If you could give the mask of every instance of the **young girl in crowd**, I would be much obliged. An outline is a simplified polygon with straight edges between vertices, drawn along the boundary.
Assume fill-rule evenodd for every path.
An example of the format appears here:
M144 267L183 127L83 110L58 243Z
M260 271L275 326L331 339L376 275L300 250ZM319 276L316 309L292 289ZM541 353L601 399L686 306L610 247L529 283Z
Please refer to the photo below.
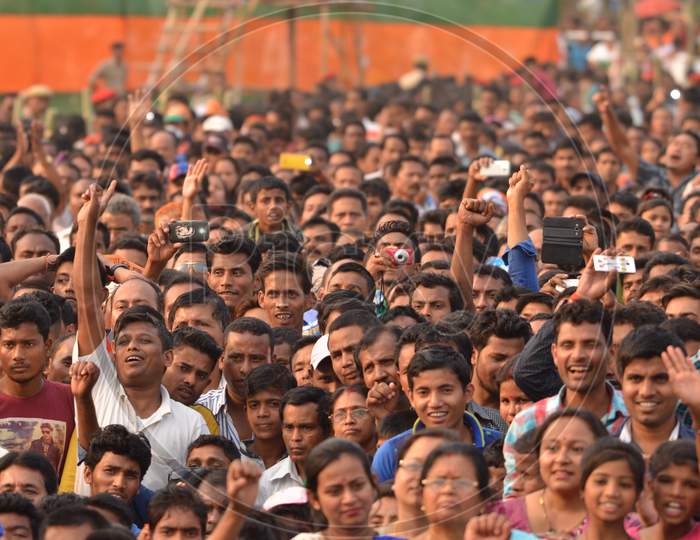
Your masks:
M632 445L611 437L603 437L587 449L581 464L581 486L582 498L587 512L586 527L580 538L587 540L626 540L631 538L626 529L626 518L633 510L644 485L645 464L641 453Z
M499 393L499 411L500 415L509 425L517 414L524 408L532 404L531 400L517 385L514 379L513 372L517 358L512 358L504 363L498 372L496 377Z
M366 405L368 389L360 384L339 388L332 397L331 419L335 437L352 441L360 445L371 459L376 449L377 438L375 418L370 413Z
M441 445L429 454L421 472L422 498L422 508L428 520L428 530L414 538L418 540L461 540L470 519L480 514L484 505L490 496L488 467L481 452L472 445L456 442Z
M584 503L580 496L581 463L583 452L598 439L607 435L607 431L598 419L590 412L583 410L567 409L551 414L538 429L534 445L539 461L540 474L545 487L519 498L502 501L495 504L493 510L507 517L513 528L533 533L544 538L555 538L562 535L579 536L583 530L586 513Z
M659 520L656 524L641 530L639 534L639 540L700 540L700 525L694 518L700 505L700 475L695 445L686 439L667 442L658 447L650 460L649 469L654 504Z
M302 533L296 536L294 540L322 540L332 538L344 538L362 540L388 540L394 538L390 536L379 536L369 525L369 516L371 507L377 496L377 490L367 457L362 448L350 441L339 439L328 439L312 450L305 463L306 483L312 508L325 517L326 527L318 533Z
M651 224L655 234L657 243L661 239L668 236L674 224L674 217L671 205L666 199L656 198L643 202L638 209L638 216L647 221Z
M422 493L420 477L426 457L436 448L447 442L455 442L459 439L452 431L437 429L423 429L408 438L398 452L398 465L393 486L397 501L398 518L391 527L387 528L387 533L403 537L412 537L424 532L427 526L427 521L423 512L421 498Z

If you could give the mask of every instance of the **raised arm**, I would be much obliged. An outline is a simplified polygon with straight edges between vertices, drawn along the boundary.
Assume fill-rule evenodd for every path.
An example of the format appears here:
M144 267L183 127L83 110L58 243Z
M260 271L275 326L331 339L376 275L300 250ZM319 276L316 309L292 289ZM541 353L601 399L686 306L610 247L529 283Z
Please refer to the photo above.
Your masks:
M58 257L57 255L50 255L46 256L20 260L15 260L0 264L0 300L7 301L11 299L14 287L31 276L53 270Z
M42 143L42 126L36 121L31 124L31 137L32 149L35 159L35 163L39 164L44 175L58 191L59 195L59 203L58 207L54 209L54 214L57 216L63 212L66 204L66 194L67 186L59 174L56 168L47 156Z
M459 217L458 221L454 251L451 263L451 273L460 290L464 299L465 309L470 311L474 310L472 289L473 273L473 232L475 227L489 222L493 216L493 204L477 199L466 198L461 201L458 213Z
M603 122L604 129L611 147L627 167L632 178L636 180L640 159L636 152L632 149L623 127L612 108L607 91L608 90L604 89L594 95L593 99Z
M515 285L524 287L534 292L539 290L536 265L536 250L529 240L526 222L526 214L524 204L524 200L532 185L526 167L522 167L510 177L507 193L508 211L507 226L508 270Z
M147 113L150 109L150 99L146 92L140 89L128 95L128 115L127 122L129 127L130 133L129 139L130 143L130 149L132 154L142 149L146 148L146 142L143 133L143 122Z
M208 167L207 161L203 159L199 159L193 166L189 166L187 174L182 186L182 201L181 220L192 220L193 211L197 196L201 193L201 189L203 179Z
M262 472L256 464L248 461L235 460L229 467L227 477L227 484L226 489L229 501L227 507L213 532L207 540L227 540L237 538L249 512L254 506L258 491L258 484Z
M177 246L171 243L169 239L169 225L162 225L157 228L149 235L147 247L148 258L144 270L143 275L148 278L157 282L160 275L166 267L169 260L177 250Z
M99 425L94 403L92 397L92 389L99 378L100 372L99 368L95 363L87 361L79 361L72 364L70 368L71 382L70 383L75 402L78 430L78 440L79 446L85 450L89 449L90 442L95 433L99 430Z
M77 338L79 355L84 356L93 353L105 337L105 330L103 316L101 309L102 286L99 275L95 236L97 223L99 216L106 206L116 187L117 182L113 181L105 192L96 184L92 184L82 196L84 203L77 216L78 231L76 237L74 266L76 270L73 280L78 308L78 327Z

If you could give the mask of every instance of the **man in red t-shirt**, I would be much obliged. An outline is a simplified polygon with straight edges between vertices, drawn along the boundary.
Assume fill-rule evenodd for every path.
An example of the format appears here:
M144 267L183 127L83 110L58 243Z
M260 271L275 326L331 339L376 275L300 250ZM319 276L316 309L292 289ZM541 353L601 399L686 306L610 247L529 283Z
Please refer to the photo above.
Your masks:
M52 342L49 338L50 318L45 308L37 302L11 301L0 309L0 366L4 375L0 380L0 444L5 450L18 452L29 450L42 454L50 461L60 476L65 456L74 428L74 404L70 386L46 380L43 376Z

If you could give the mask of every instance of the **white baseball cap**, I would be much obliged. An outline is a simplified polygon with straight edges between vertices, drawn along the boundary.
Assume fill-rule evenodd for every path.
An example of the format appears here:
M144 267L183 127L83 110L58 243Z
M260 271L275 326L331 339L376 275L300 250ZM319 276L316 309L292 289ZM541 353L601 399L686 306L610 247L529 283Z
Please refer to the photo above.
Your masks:
M202 127L204 132L220 132L233 131L233 125L231 121L228 117L221 115L212 115L203 122Z
M318 339L314 345L311 353L311 357L310 362L313 369L317 369L321 362L327 358L330 358L330 353L328 347L328 334L325 334Z

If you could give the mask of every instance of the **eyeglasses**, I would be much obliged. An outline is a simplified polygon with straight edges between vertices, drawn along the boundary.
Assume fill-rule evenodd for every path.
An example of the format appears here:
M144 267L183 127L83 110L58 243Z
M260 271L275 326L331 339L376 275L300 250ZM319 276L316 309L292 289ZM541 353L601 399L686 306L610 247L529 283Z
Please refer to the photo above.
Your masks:
M437 477L439 478L424 479L421 483L424 487L435 490L439 490L445 487L449 483L455 490L464 491L470 488L474 488L478 487L478 482L472 480L464 479L447 478Z
M420 473L423 467L423 463L416 461L411 461L399 460L399 467L413 473Z
M345 420L349 414L351 419L355 421L359 421L365 418L369 414L369 410L366 408L354 408L356 409L344 410L339 410L334 413L331 417L334 422L341 422Z
M206 263L196 262L190 262L186 263L182 263L175 266L174 269L177 271L187 273L191 272L198 273L206 273L208 269Z

